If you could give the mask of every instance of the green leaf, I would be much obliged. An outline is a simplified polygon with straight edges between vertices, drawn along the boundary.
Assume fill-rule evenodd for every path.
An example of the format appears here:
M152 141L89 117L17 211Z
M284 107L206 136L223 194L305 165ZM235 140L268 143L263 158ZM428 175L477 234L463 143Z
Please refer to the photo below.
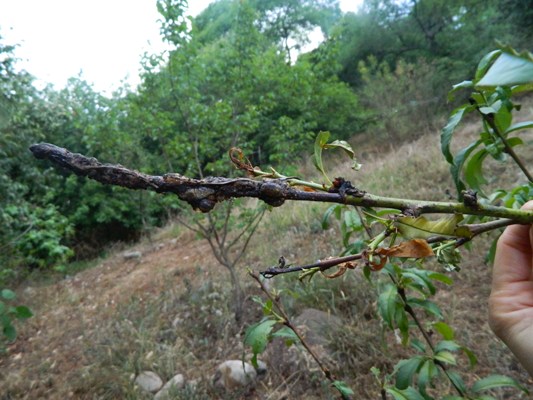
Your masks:
M454 332L452 328L447 324L443 322L437 322L433 324L434 329L441 334L444 339L447 340L453 340L454 336Z
M452 280L449 276L439 273L435 272L431 272L427 275L430 279L438 281L447 285L449 285L453 284L453 278Z
M436 291L435 287L427 277L422 273L416 273L419 271L411 270L403 273L402 275L402 279L406 284L409 287L420 292L425 295L429 294L433 295Z
M332 183L325 171L323 163L322 154L324 149L339 149L343 150L347 154L348 154L352 161L352 169L356 170L360 169L361 165L356 162L355 153L349 143L343 140L336 140L328 144L327 142L330 136L330 132L325 131L321 131L317 136L315 141L314 150L314 164L317 169L322 173L326 180L329 185L333 184Z
M479 63L475 73L475 80L477 81L483 77L486 73L490 66L494 61L496 59L501 55L502 51L500 50L494 50L483 57Z
M249 327L246 331L244 340L244 344L251 347L253 354L252 363L257 369L257 355L263 352L266 348L268 341L270 332L272 331L273 327L276 323L276 321L271 319L267 319L267 320L260 322Z
M416 356L406 360L402 360L397 363L394 369L396 378L396 384L395 386L399 389L405 389L410 386L415 374L425 361L427 359L423 356Z
M403 305L398 303L395 309L394 321L401 334L401 342L403 346L407 345L409 338L409 321Z
M323 145L323 149L337 148L342 150L350 157L352 161L352 165L351 168L357 171L361 168L361 164L359 164L356 160L355 153L350 144L347 142L343 140L336 140L328 144Z
M327 209L323 216L321 224L323 229L325 230L329 228L329 219L331 215L335 212L336 214L336 210L341 207L343 207L340 205L333 205Z
M344 224L345 222L347 228L350 228L350 230L357 230L361 228L362 227L362 223L360 218L356 211L352 210L346 210L344 213Z
M511 90L512 95L516 95L515 94L527 91L532 91L533 89L533 83L528 83L526 84L513 86Z
M378 299L378 309L381 316L390 329L394 329L393 324L396 305L398 298L397 288L392 284L388 284L379 296Z
M476 381L472 387L472 391L476 393L483 391L501 387L513 387L518 389L526 393L528 393L527 389L522 386L515 380L513 378L502 375L491 375L487 377Z
M12 291L8 289L3 289L0 293L1 293L1 297L6 300L12 300L16 298L16 294Z
M432 236L438 235L441 236L455 236L458 223L462 221L463 216L459 214L455 214L433 221L428 220L423 216L415 218L411 217L400 217L396 219L395 224L399 231L405 239L412 239L419 238L426 239Z
M460 269L459 265L461 261L461 254L458 249L454 246L448 245L443 245L443 246L436 248L437 261L441 264L443 264L446 270L453 271L457 271Z
M461 392L466 393L467 391L463 380L459 374L457 372L448 370L447 374L449 378L452 382Z
M474 84L472 81L468 80L465 81L461 82L458 84L452 86L452 90L449 91L448 95L448 99L450 102L454 100L454 93L463 88L473 88Z
M450 147L451 140L456 127L461 121L463 117L474 109L474 107L470 105L465 105L454 110L450 116L447 124L443 129L441 133L441 150L447 161L451 164L453 163L453 155L451 154Z
M265 303L263 307L263 315L268 316L272 314L272 310L273 304L272 300L268 299Z
M455 357L451 352L447 351L441 351L437 353L436 353L434 357L437 360L447 364L456 365L456 362Z
M29 318L33 316L33 314L29 308L25 306L18 306L15 308L16 312L16 317L20 319L25 319Z
M475 154L471 157L466 165L465 171L464 173L465 179L470 188L484 195L482 191L481 186L487 183L487 181L483 175L482 165L485 158L489 154L487 150L483 149Z
M288 347L295 343L299 343L299 339L295 332L287 326L284 326L278 330L271 335L273 337L279 337L285 339L285 343Z
M460 173L466 160L475 148L477 148L483 141L480 139L472 143L465 148L461 149L453 159L452 166L451 164L450 171L453 179L456 186L457 192L460 200L462 200L462 191L466 189L466 187L461 179L461 175Z
M411 387L409 387L406 389L402 390L390 387L386 388L386 392L391 395L392 395L395 400L425 400L423 396L415 389Z
M332 384L341 394L344 397L348 397L354 395L354 394L353 390L349 387L347 386L345 382L336 380Z
M510 147L514 147L525 144L524 143L524 141L519 137L513 137L507 139L507 142Z
M495 113L494 117L494 121L499 131L503 133L504 132L510 127L512 120L512 114L510 110L506 107L505 106L501 106L499 110Z
M524 84L533 82L533 61L530 56L520 56L504 52L496 59L482 79L476 83L476 87L508 86Z
M433 360L427 359L423 364L419 371L418 377L417 381L418 387L424 390L434 377L438 375L439 371L436 366Z
M328 176L326 174L324 169L322 157L322 153L324 146L327 142L330 136L330 132L325 131L321 131L317 136L315 141L314 150L314 165L323 175L325 177L328 184L331 185L332 183Z
M473 352L468 348L463 346L462 349L463 351L467 356L469 360L470 367L473 368L476 364L477 366L477 358Z
M445 350L450 351L457 351L463 348L454 341L450 340L443 340L445 341L440 341L435 347L435 351L438 352Z
M10 323L3 325L3 333L9 342L11 342L15 340L17 336L17 333L15 327Z
M422 353L425 353L426 349L425 344L416 338L414 338L410 341L410 345L416 350Z
M413 307L414 306L419 307L423 309L430 314L440 319L443 318L442 312L441 311L439 307L433 302L429 300L425 299L413 298L409 298L408 300L408 304Z
M487 106L483 106L485 107L480 107L479 110L481 113L487 115L496 113L496 110L494 108Z
M526 121L518 123L517 123L510 126L505 132L506 135L512 132L524 129L529 129L533 128L533 121Z

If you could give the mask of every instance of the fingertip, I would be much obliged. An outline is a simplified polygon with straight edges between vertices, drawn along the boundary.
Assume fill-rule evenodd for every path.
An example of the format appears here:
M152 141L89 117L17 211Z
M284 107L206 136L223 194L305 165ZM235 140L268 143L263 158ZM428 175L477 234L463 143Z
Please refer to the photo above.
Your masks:
M533 210L533 200L530 200L524 204L521 208L521 209L528 210Z

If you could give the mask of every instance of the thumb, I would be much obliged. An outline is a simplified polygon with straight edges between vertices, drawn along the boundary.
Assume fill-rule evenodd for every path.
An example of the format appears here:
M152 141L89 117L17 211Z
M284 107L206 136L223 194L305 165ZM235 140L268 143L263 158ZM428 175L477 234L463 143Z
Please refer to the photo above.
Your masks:
M497 288L501 285L505 285L513 282L529 280L531 276L533 253L532 249L533 243L533 231L531 225L512 225L507 227L499 239L497 245L493 274L493 287ZM527 210L533 210L533 201L530 201L521 208Z

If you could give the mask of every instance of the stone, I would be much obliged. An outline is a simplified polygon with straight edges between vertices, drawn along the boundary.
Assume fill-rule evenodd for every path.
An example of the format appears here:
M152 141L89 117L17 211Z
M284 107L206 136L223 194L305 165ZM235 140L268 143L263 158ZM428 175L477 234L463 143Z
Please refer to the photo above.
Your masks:
M303 310L301 314L294 319L293 323L300 331L304 335L306 342L310 345L317 345L326 346L329 344L329 340L334 334L334 333L342 328L342 321L339 317L323 311L311 308L308 308Z
M267 367L266 363L260 360L257 360L257 368L255 368L257 373L257 376L259 380L263 379L266 375L268 370Z
M163 385L162 379L155 373L151 371L142 371L135 379L135 383L141 388L147 392L154 393L160 390Z
M330 341L343 327L342 319L329 313L315 309L309 308L303 310L292 322L298 331L304 338L306 342L324 363L331 368L338 368L335 352L329 347ZM317 364L307 351L301 351L300 347L294 345L287 349L283 338L275 338L269 345L263 356L268 365L276 365L276 373L288 376L302 370L317 370Z
M125 261L126 260L138 260L142 257L142 253L139 251L127 251L129 252L124 252L122 255Z
M166 383L157 393L154 397L154 400L162 400L169 399L172 394L172 390L181 389L185 386L185 380L183 374L177 374Z
M242 360L227 360L220 364L217 369L213 379L215 386L223 387L227 390L231 390L237 388L255 384L257 376L257 372L251 364L244 362L244 368Z
M175 329L176 328L182 324L184 320L178 316L172 321L172 325Z

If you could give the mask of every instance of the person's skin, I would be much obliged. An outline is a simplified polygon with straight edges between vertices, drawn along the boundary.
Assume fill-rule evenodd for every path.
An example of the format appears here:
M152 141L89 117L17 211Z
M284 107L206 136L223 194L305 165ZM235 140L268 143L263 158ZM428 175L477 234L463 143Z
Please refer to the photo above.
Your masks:
M498 241L494 264L492 287L489 303L489 323L491 328L512 351L531 376L533 376L533 225L513 225L506 228ZM522 207L533 211L533 201L529 201Z

